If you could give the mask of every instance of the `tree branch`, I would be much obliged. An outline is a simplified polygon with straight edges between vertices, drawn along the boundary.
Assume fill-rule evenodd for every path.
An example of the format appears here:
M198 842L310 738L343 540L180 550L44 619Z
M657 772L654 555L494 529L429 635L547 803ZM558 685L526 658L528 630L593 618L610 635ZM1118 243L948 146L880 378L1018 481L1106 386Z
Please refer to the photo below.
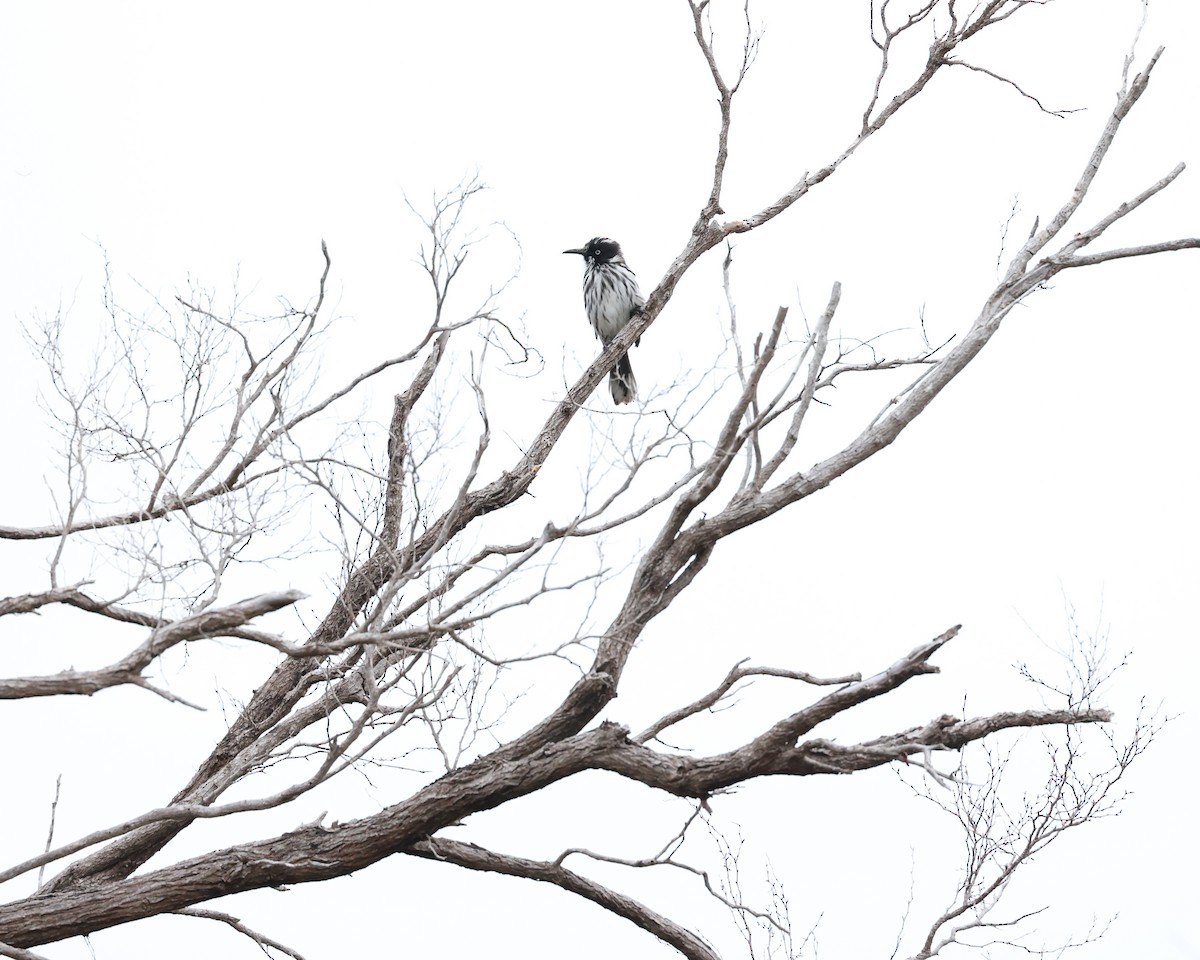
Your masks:
M549 883L582 897L627 920L676 949L690 960L720 960L714 950L696 935L633 899L580 875L553 861L538 861L493 852L475 845L435 837L414 844L403 852L419 857L449 863L472 870L497 873Z

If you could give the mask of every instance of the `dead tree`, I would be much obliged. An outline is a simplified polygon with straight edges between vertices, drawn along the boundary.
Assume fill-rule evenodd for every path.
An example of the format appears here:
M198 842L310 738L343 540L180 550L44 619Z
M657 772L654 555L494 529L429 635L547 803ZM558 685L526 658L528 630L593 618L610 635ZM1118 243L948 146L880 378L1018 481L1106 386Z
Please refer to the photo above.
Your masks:
M0 907L0 955L27 958L31 947L162 914L188 913L229 923L270 949L284 949L229 915L198 906L231 893L334 879L398 854L542 881L590 900L697 960L717 955L701 936L585 873L581 850L538 861L445 836L449 827L586 771L602 770L694 803L691 824L723 790L763 777L848 774L888 765L923 766L953 792L952 812L988 802L969 795L969 779L935 773L930 758L1014 730L1061 728L1072 743L1110 715L1089 696L979 717L937 715L853 744L821 736L826 722L935 670L935 655L960 632L954 625L888 664L829 678L811 675L799 664L767 668L736 664L705 696L662 705L660 719L640 731L598 718L616 697L632 650L662 612L689 593L723 540L815 494L893 443L989 342L1011 310L1065 271L1200 246L1196 237L1093 250L1107 231L1175 181L1182 164L1088 223L1079 212L1125 118L1144 94L1161 50L1138 64L1131 52L1116 103L1060 207L1036 222L959 337L892 357L840 345L830 333L842 290L835 282L822 315L794 340L784 307L749 345L730 333L737 377L714 399L685 381L653 399L660 413L615 422L589 399L620 356L660 318L680 281L703 256L787 213L814 191L831 189L844 162L952 67L963 66L1016 85L967 61L964 46L1013 15L1036 16L1033 0L871 5L872 33L880 68L857 130L839 153L796 179L760 210L726 213L722 193L737 94L755 58L757 39L749 29L732 71L715 54L707 0L689 2L696 47L707 66L721 106L712 179L688 238L630 326L569 386L539 427L505 423L504 434L522 438L519 456L496 453L484 379L487 357L527 358L528 349L499 307L504 284L492 283L476 310L452 312L447 298L478 238L466 230L475 181L462 184L424 213L429 238L421 256L434 295L427 325L408 350L318 394L308 361L327 326L328 251L312 303L254 319L194 289L142 319L110 305L114 337L85 377L72 379L57 320L43 326L40 350L55 392L64 459L57 520L0 527L0 539L47 545L44 587L0 601L0 615L68 608L83 629L102 623L126 631L129 652L106 667L0 679L0 698L64 697L128 684L187 703L151 670L182 643L224 640L238 649L269 648L274 663L190 778L166 803L85 836L54 840L0 873L12 891L50 867L51 878ZM343 772L414 750L437 761L405 772L407 792L376 814L342 822L337 817L171 862L171 842L197 821L286 806ZM708 754L674 751L663 736L764 676L795 684L794 708L733 749ZM797 465L796 449L812 411L844 376L909 369L909 382L845 445L812 465ZM285 583L250 599L229 600L254 539L269 539L277 562L320 543L336 545L331 591L311 623L271 632L253 621L320 593L321 585ZM1145 741L1115 751L1120 761L1091 778L1076 774L1077 754L1063 754L1032 833L1014 827L1032 852L1097 810ZM933 921L917 956L927 957L981 924L1022 857L1008 841L989 846L984 838L956 908ZM574 423L614 462L567 513L548 513L529 494L563 482L553 456ZM388 372L406 374L383 430L329 431L327 419ZM439 374L464 340L475 444L456 443ZM621 591L614 613L602 626L543 617L551 597L603 589ZM536 681L545 662L578 668L573 684L542 683L545 710L520 728L493 706ZM628 572L579 561L614 534L633 529L646 540ZM897 77L896 50L929 43L912 74ZM68 574L80 555L104 572L89 583ZM319 534L295 511L316 501L325 513ZM743 917L749 907L709 886ZM644 863L675 862L671 848Z

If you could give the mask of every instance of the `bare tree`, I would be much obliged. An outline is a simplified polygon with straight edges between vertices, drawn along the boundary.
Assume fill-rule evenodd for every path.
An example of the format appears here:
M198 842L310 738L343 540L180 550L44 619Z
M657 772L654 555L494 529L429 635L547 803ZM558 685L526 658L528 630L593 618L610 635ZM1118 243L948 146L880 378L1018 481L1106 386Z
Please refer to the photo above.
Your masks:
M88 624L113 624L130 652L106 667L0 680L4 699L85 694L125 684L188 703L153 671L181 643L218 640L269 649L273 666L169 802L89 835L62 840L0 872L0 883L60 870L35 891L0 907L0 955L26 957L33 946L173 912L226 922L268 949L299 955L230 915L197 906L237 892L338 878L396 854L541 881L588 899L697 960L717 956L705 938L585 872L594 860L691 872L741 923L751 953L801 956L815 941L790 925L783 894L765 911L742 902L733 847L724 847L724 879L685 861L679 847L718 793L760 777L847 774L895 764L915 773L967 831L970 859L954 906L932 921L915 956L927 957L991 923L988 913L1020 865L1063 831L1094 819L1115 801L1115 785L1146 744L1147 726L1100 769L1084 768L1084 729L1111 719L1089 689L1044 705L975 717L940 714L850 745L821 736L818 727L929 672L956 625L883 666L835 677L737 662L703 697L661 705L661 718L639 731L599 718L617 695L630 654L648 626L696 583L721 541L815 494L892 443L991 340L1008 313L1063 271L1200 246L1200 238L1169 239L1090 253L1087 248L1177 178L1181 164L1090 224L1075 221L1094 179L1162 53L1127 61L1116 103L1062 206L1034 225L961 335L940 346L920 339L898 357L830 335L842 288L834 283L824 310L795 340L786 306L747 343L731 289L732 238L765 225L835 179L841 164L954 66L981 73L1034 99L1014 82L967 59L970 42L1013 16L1036 16L1034 0L869 5L879 68L857 130L837 155L796 179L761 209L727 215L721 198L737 96L759 46L746 8L744 37L729 69L715 51L708 0L689 2L694 38L718 95L720 112L711 182L687 241L634 320L564 393L541 426L503 423L522 451L508 461L491 444L501 412L488 404L487 371L537 359L500 307L506 283L484 278L478 305L463 311L449 295L466 281L468 252L504 234L469 231L472 179L422 209L428 239L419 256L434 294L427 322L406 351L325 388L313 361L328 331L329 250L310 303L261 318L198 288L134 316L106 295L112 332L93 365L76 376L58 316L32 334L48 373L63 459L54 521L0 528L0 538L48 545L45 586L0 601L0 615L66 606ZM596 769L693 802L675 842L639 861L572 848L547 861L489 849L446 835L466 819ZM706 253L724 245L735 377L718 388L685 380L660 391L639 416L618 418L589 400L599 383L666 308L678 283ZM283 807L346 772L397 767L406 792L379 813L345 821L323 817L296 829L173 861L170 843L197 821ZM766 677L795 685L797 706L730 750L702 755L666 745L684 723L728 703L730 694ZM844 379L907 370L910 379L849 443L801 469L796 451L813 411ZM1004 767L996 736L1030 728L1059 730L1041 793L1008 820L993 800ZM253 622L307 599L287 584L245 600L229 600L246 564L279 572L327 556L331 592L284 633ZM563 513L548 511L535 496L555 474L554 454L573 421L584 420L595 455L578 500ZM348 407L388 370L408 380L378 430ZM517 723L513 704L546 676L546 664L578 671L568 689L555 691L532 721ZM977 784L973 766L940 774L932 757L983 741L988 774ZM604 557L619 554L630 533L646 538L628 570L612 569ZM621 592L613 614L598 624L599 597ZM555 606L558 597L582 598L582 608ZM769 932L765 946L750 928L761 921Z

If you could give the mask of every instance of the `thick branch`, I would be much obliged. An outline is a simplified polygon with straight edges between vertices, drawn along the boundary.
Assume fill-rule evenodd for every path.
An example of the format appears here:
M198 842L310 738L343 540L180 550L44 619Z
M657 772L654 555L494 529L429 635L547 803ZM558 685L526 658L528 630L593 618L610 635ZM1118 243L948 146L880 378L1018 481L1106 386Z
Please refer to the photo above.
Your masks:
M676 949L690 960L718 960L718 955L696 935L633 899L580 875L553 861L538 861L490 851L478 846L435 837L415 844L403 852L416 856L449 863L474 870L497 873L549 883L589 900L609 911L626 919Z
M1081 710L1015 712L970 720L941 717L924 726L845 748L824 739L792 744L771 732L734 751L706 758L660 753L629 740L625 729L609 723L512 761L485 758L451 772L406 800L372 817L330 827L312 825L272 839L218 851L133 878L93 888L73 889L0 907L0 940L16 947L27 947L186 907L219 896L270 886L324 880L350 873L397 852L409 852L442 829L480 811L491 809L588 769L605 769L676 795L703 798L720 789L761 776L847 773L879 766L929 749L954 749L999 730L1051 724L1093 723L1109 719L1105 711ZM926 644L885 672L897 677L918 674Z

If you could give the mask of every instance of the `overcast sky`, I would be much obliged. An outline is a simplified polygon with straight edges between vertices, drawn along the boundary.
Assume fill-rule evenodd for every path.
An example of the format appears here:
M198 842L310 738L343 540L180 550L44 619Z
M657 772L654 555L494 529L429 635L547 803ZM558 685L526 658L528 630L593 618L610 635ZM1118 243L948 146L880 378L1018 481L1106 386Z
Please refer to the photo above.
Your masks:
M541 375L504 386L500 395L535 417L595 355L579 297L580 263L559 253L598 234L617 238L648 291L681 249L707 193L716 127L715 97L683 2L450 2L438 4L10 4L0 37L0 268L7 462L0 524L37 525L54 517L44 478L55 476L21 325L65 306L83 347L104 321L100 288L107 256L119 293L170 297L192 279L221 291L236 284L266 312L278 295L303 304L316 288L322 238L329 244L340 329L325 357L331 376L395 353L427 322L428 303L412 260L420 238L408 207L476 172L491 188L476 210L481 224L500 219L520 242L520 273L504 304L546 360ZM654 623L608 716L634 726L706 689L740 658L819 673L874 672L957 622L964 632L937 660L943 670L843 734L868 737L959 710L968 690L968 713L1041 705L1036 692L1014 682L1012 667L1066 638L1065 605L1130 659L1107 700L1127 724L1143 699L1176 717L1131 774L1125 813L1052 847L1012 892L1012 911L1053 905L1034 941L1081 934L1096 917L1121 916L1087 958L1200 957L1192 913L1198 838L1188 751L1200 736L1194 685L1197 657L1196 278L1200 253L1185 252L1066 274L1009 316L999 336L893 448L770 523L722 544L691 599ZM743 330L765 329L779 304L814 317L841 280L840 332L859 338L925 321L934 339L966 330L995 281L1003 226L1016 202L1012 231L1021 239L1066 200L1109 112L1142 5L1134 0L1058 0L1017 15L974 55L1067 117L1048 117L1009 87L967 70L950 71L803 204L738 244L733 280ZM713 806L733 835L741 827L756 882L767 858L791 892L794 922L820 925L822 957L887 955L908 896L909 872L939 907L952 895L955 835L933 836L928 815L888 770L841 781L754 784ZM672 951L596 908L531 884L393 860L329 885L246 896L227 908L314 958L418 953L669 957ZM873 77L865 0L818 4L763 0L751 12L766 33L735 110L725 208L731 217L751 213L839 153L858 126ZM7 729L23 728L0 797L4 863L36 850L56 774L64 772L61 837L77 835L166 800L214 734L157 702L158 731L139 731L145 694L3 707ZM1136 64L1164 43L1166 52L1080 213L1080 230L1185 161L1194 167L1098 247L1200 235L1200 10L1192 0L1152 0ZM622 787L599 806L610 818L573 831L554 823L611 785L593 777L483 819L474 837L532 856L575 844L646 856L669 834L680 808ZM642 388L707 373L724 318L717 251L695 269L633 356ZM96 957L254 955L248 942L194 920L162 919L92 937ZM596 872L668 911L690 893L689 919L737 956L715 909L684 881ZM876 407L847 387L810 452L858 432ZM162 751L166 770L108 779L101 762L124 747ZM0 674L24 670L32 623L0 628ZM27 555L1 549L6 595L39 588ZM499 277L519 259L511 242L486 248ZM83 943L41 949L55 960L90 956ZM370 416L384 420L396 381L383 385Z

